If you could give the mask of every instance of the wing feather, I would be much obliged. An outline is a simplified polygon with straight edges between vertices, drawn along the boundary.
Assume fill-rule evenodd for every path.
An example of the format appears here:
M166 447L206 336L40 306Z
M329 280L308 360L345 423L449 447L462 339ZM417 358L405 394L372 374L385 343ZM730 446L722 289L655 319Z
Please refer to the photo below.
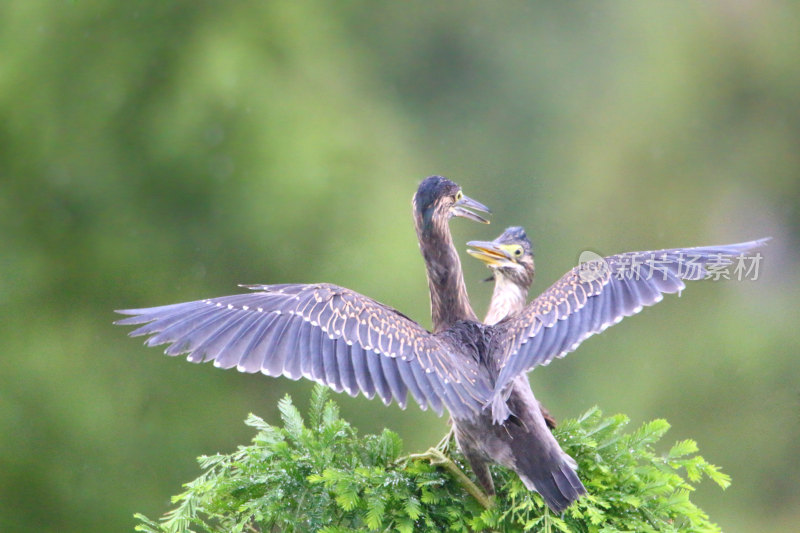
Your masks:
M214 366L225 369L235 367L239 363L243 349L242 345L246 345L250 340L254 331L258 328L258 316L254 314L246 314L235 335L228 339L227 343L219 349L219 353L214 361Z
M331 344L327 335L323 329L315 329L312 341L312 349L310 361L310 369L309 378L320 383L324 383L324 361L326 357L326 350L330 350Z
M355 376L356 380L361 391L369 398L374 397L375 389L367 364L368 351L359 346L353 345L351 351L351 357L353 364Z
M335 390L336 384L335 379L338 374L335 368L337 364L336 357L336 348L337 340L333 340L333 342L328 342L323 336L321 348L322 352L322 372L318 379L322 382L327 384Z
M193 330L186 335L185 339L190 349L187 358L189 361L198 363L208 361L205 357L203 350L206 345L213 340L218 332L223 331L236 314L236 310L225 309L205 322L204 329L198 330ZM161 339L157 343L162 344Z
M304 377L303 368L303 362L309 359L310 353L311 336L315 329L306 323L301 323L303 326L299 330L296 342L295 350L291 356L287 358L284 368L283 374L293 380L297 380Z
M247 314L233 311L226 321L216 329L215 333L206 338L194 351L203 354L204 361L216 361L216 358L220 355L220 351L233 340L241 328L243 323L247 318Z
M147 346L155 346L167 343L174 339L180 339L186 341L186 348L176 353L184 353L190 349L189 342L191 338L189 335L199 325L202 327L219 319L220 310L211 308L191 309L185 320L180 317L170 317L165 322L164 328L161 329L153 324L148 324L133 331L129 334L134 336L155 334L146 341Z
M325 361L325 382L337 392L341 392L343 389L340 378L339 364L339 360L343 355L349 355L349 349L345 341L341 339L336 339L334 343L335 347L333 358Z
M434 411L440 416L443 412L443 402L442 393L438 391L436 385L429 377L421 365L410 364L410 367L416 381L425 395L428 403L429 403Z
M285 355L282 349L282 343L287 337L282 334L291 327L291 322L290 317L282 314L276 317L271 326L264 336L256 354L257 359L261 360L260 372L270 376L278 376L282 374Z
M318 336L321 332L318 328L312 327L306 328L308 337L307 344L305 345L305 349L300 352L300 373L305 377L314 381L312 367L313 369L314 360L317 359L320 353L319 348L320 341Z
M422 410L427 410L428 401L423 389L418 382L409 363L402 360L395 359L400 377L402 381L408 388L412 396Z
M302 321L296 320L290 315L281 315L286 324L278 330L277 326L273 331L273 339L269 354L265 356L264 363L262 363L262 373L271 376L275 376L286 375L285 369L288 361L297 355L296 346L297 339L300 335L300 329L303 325Z
M267 313L259 316L258 324L249 336L248 344L241 352L232 354L233 357L239 356L239 360L236 367L238 371L249 373L260 372L266 350L263 346L269 330L278 319L280 315L276 313Z
M392 395L402 409L406 407L408 387L403 380L398 368L398 364L406 364L393 357L384 357L378 356L381 365L383 374L389 386Z
M353 345L350 345L346 351L342 350L337 350L337 359L339 375L343 389L351 396L354 397L358 394L359 390L358 384L355 373L353 362Z
M367 366L376 390L379 396L386 405L390 403L392 398L391 391L384 375L380 360L382 356L374 352L367 353L366 361L367 359Z

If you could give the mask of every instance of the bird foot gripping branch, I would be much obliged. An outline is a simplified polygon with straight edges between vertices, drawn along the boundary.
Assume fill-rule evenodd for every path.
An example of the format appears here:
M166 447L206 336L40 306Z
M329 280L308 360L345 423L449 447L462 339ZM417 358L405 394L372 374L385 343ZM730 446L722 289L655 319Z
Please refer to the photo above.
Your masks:
M494 499L486 495L463 471L456 463L449 458L437 447L431 447L426 452L419 454L411 454L400 459L403 461L414 460L429 461L431 465L440 466L444 468L459 482L466 492L470 494L480 505L486 509L494 507Z

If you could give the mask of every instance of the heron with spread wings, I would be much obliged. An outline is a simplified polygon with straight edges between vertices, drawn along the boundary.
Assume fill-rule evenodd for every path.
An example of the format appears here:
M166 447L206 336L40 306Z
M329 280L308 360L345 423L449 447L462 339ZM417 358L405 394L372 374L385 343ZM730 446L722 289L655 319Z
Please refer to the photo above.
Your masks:
M214 366L293 379L307 378L352 395L379 396L385 404L395 401L404 408L409 394L423 410L429 406L441 414L446 407L453 419L459 442L469 439L479 443L483 435L490 436L493 445L482 447L468 459L487 492L492 493L491 478L479 474L490 460L514 469L529 488L538 491L553 510L560 512L585 491L574 471L574 462L563 452L547 430L548 439L525 420L524 405L516 404L513 387L516 377L576 348L585 338L661 299L663 293L680 292L684 279L703 279L707 263L724 261L761 245L762 241L723 246L692 249L695 269L682 269L684 249L647 252L659 256L658 276L645 276L641 264L630 266L630 276L621 279L611 275L612 269L594 269L589 277L577 267L517 314L493 326L481 324L470 307L459 259L448 228L452 216L486 221L473 211L489 211L481 204L465 196L458 185L437 175L422 181L414 198L414 221L428 277L434 331L430 332L398 311L351 290L327 283L313 284L251 285L247 293L150 308L119 310L129 316L116 324L141 326L129 335L148 335L147 346L168 344L167 355L186 354L190 362L213 361ZM605 266L615 266L644 252L607 257ZM538 409L530 414L536 425L542 416Z

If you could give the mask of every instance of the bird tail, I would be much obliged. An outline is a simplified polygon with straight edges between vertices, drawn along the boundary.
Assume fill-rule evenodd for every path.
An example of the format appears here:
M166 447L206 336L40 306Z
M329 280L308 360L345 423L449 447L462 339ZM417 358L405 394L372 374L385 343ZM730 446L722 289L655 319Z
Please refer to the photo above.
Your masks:
M577 466L574 459L559 449L555 451L558 455L549 455L546 460L533 454L528 454L517 458L517 466L516 470L523 482L529 490L534 490L540 494L550 508L556 513L560 514L575 501L585 494L586 490L576 473Z
M508 405L508 399L511 392L511 386L501 393L496 392L492 395L491 399L485 404L484 408L491 407L492 415L492 420L494 424L501 425L513 414Z

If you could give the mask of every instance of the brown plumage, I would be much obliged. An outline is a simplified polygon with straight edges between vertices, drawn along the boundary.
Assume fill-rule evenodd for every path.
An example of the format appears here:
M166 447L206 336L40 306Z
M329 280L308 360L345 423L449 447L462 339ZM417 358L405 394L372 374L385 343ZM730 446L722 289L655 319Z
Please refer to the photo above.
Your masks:
M493 461L514 469L529 488L539 491L553 511L560 512L585 491L574 471L574 462L562 452L548 430L532 395L516 388L517 376L576 347L584 338L659 300L662 292L677 292L684 287L681 279L702 279L706 265L720 256L730 257L761 245L761 241L718 247L691 249L697 256L693 273L681 270L680 250L662 251L664 281L645 278L639 267L631 267L633 282L604 275L590 279L575 269L519 313L491 327L478 322L469 304L458 257L447 224L452 216L484 220L466 208L487 209L465 196L456 184L437 175L422 181L414 199L415 224L428 275L434 328L432 334L401 313L349 289L329 284L252 285L254 292L157 307L118 311L131 316L116 323L141 325L131 335L149 335L147 345L169 344L167 355L187 354L191 362L213 361L216 366L296 379L304 377L352 394L379 395L386 404L394 400L404 407L409 392L422 409L430 405L440 414L445 406L453 417L457 438L481 483L491 492L493 486L486 462ZM608 264L617 265L623 255L607 258Z

